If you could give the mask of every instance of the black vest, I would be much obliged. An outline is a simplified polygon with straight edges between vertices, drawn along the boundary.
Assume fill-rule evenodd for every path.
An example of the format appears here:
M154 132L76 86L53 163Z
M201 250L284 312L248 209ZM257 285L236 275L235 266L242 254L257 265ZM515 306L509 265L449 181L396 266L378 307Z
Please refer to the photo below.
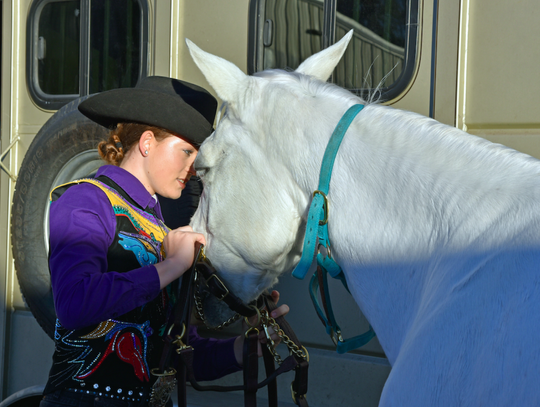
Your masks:
M59 389L65 389L123 400L134 401L147 400L152 386L156 379L149 370L158 366L162 348L162 334L175 300L174 295L175 291L171 284L155 298L143 306L122 315L83 329L66 330L57 319L55 334L55 349L52 366L44 393L47 394ZM116 233L107 253L108 271L125 272L162 261L164 257L162 241L168 230L155 213L145 212L120 188L109 178L102 176L97 179L83 179L60 186L51 193L51 202L56 199L71 186L82 182L91 183L105 192L110 201L116 216Z

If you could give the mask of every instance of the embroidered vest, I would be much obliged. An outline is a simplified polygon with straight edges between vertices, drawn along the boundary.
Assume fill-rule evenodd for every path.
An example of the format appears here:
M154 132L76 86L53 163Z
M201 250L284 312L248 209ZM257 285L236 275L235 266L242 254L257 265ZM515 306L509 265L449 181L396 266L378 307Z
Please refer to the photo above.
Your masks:
M55 351L53 357L53 364L44 393L50 393L58 389L68 389L73 391L131 401L143 401L148 399L151 388L156 379L149 370L158 366L162 348L162 341L161 337L174 302L172 284L155 298L144 305L125 314L83 329L67 330L57 319L55 334ZM162 240L169 230L156 215L144 211L120 188L109 178L102 176L97 179L83 179L59 186L51 192L51 203L70 187L83 182L92 184L101 189L107 196L112 206L116 219L116 229L114 239L107 252L108 271L125 272L162 261L165 255L162 249Z

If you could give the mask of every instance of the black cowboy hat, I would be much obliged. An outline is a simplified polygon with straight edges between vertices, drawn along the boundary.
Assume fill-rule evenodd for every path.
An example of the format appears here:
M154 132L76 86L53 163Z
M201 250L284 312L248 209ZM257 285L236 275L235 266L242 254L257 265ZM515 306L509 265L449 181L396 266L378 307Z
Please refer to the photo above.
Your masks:
M201 143L213 132L213 124L218 102L210 93L201 87L187 82L167 77L155 76L141 78L135 87L115 89L103 92L90 97L81 103L78 108L82 113L93 121L108 128L115 128L119 122L132 122L146 124L163 128L197 143Z

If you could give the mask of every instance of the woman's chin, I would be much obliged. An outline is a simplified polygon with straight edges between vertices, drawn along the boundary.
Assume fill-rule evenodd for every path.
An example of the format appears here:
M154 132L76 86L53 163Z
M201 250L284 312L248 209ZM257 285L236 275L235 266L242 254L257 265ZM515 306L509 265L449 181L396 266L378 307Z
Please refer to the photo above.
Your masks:
M156 192L162 197L174 200L180 198L181 194L182 194L182 190L178 190L180 191L168 191Z

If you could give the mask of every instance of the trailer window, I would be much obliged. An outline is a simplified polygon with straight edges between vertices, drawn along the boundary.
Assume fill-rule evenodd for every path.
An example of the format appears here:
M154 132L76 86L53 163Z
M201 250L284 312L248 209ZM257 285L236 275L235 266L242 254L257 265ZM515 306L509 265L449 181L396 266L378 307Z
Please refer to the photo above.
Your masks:
M69 94L77 94L79 86L79 59L80 7L77 1L58 1L45 4L41 11L38 23L37 50L37 79L39 88L46 94L56 95Z
M294 69L306 58L340 39L350 30L354 30L353 38L335 71L331 81L364 96L379 86L384 100L388 100L398 95L412 79L417 55L416 45L417 41L418 0L252 0L251 7L250 50L248 65L250 73L269 68Z
M145 0L37 0L32 3L28 19L28 36L27 81L30 93L37 104L45 109L57 109L77 97L116 88L134 86L139 78L146 75L146 55L148 32L148 7Z

